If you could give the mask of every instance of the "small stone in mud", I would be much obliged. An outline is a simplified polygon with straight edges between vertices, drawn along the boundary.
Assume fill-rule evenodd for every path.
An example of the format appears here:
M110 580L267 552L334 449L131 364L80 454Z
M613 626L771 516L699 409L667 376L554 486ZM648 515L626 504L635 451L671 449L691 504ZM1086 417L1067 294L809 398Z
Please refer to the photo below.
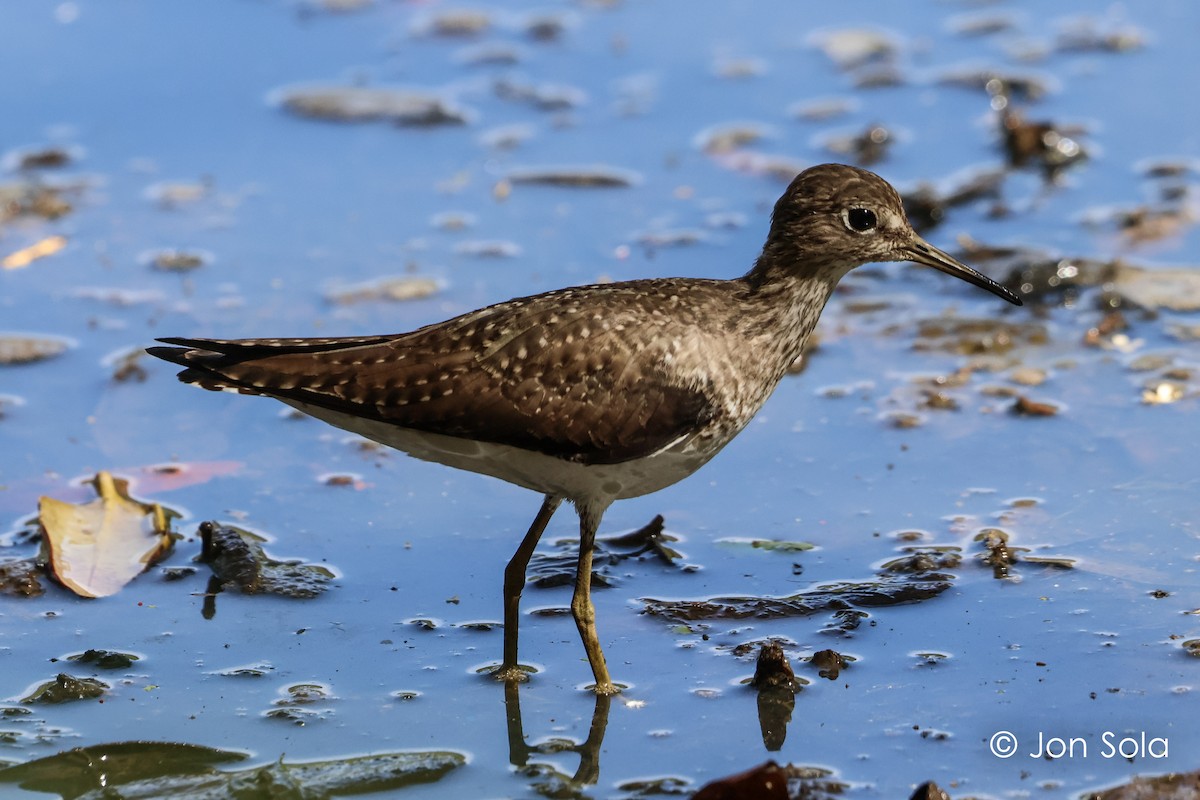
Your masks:
M230 587L247 594L273 594L291 598L304 599L315 597L326 590L335 575L324 566L308 564L293 560L281 561L269 557L261 547L262 538L248 531L206 520L199 526L202 548L199 561L210 564L218 588Z
M59 168L67 165L74 159L70 149L57 146L46 146L12 151L6 154L0 162L7 169L20 171L40 169Z
M111 363L113 368L112 379L117 383L132 382L140 382L146 379L147 373L141 362L145 352L141 347L130 350L117 356Z
M483 258L513 258L521 255L523 249L517 244L507 240L473 240L459 243L454 246L454 254Z
M768 761L759 766L741 773L718 779L706 784L692 796L692 800L738 800L742 798L754 798L754 800L788 800L788 774L773 761Z
M210 263L212 255L204 251L193 251L178 249L166 249L146 253L141 260L156 270L168 272L189 272Z
M770 127L755 123L733 123L705 128L693 140L697 148L703 152L710 154L728 153L758 142L773 135L773 131Z
M1019 395L1012 407L1012 412L1017 415L1022 416L1053 416L1059 414L1059 409L1056 405L1046 402L1034 401L1023 395Z
M825 145L828 150L836 155L848 158L854 163L863 166L870 166L884 159L894 140L894 136L886 127L877 124L871 125L856 135L836 137L827 141Z
M789 109L789 114L801 120L812 122L824 121L849 114L858 108L856 101L850 98L835 97L831 98L822 98L796 104Z
M914 227L921 233L942 223L950 209L970 204L983 199L999 200L1005 173L1000 170L986 170L974 174L943 192L928 183L921 183L913 190L904 192L902 199L906 213Z
M934 782L930 780L918 786L910 796L909 800L951 800L951 795Z
M300 117L337 122L365 122L381 120L401 125L417 126L462 125L470 121L471 113L436 95L415 91L381 87L347 86L303 86L284 89L279 91L279 105L285 110Z
M1152 382L1143 389L1141 397L1142 402L1147 405L1162 405L1174 403L1184 398L1187 386L1179 382L1165 380Z
M1102 29L1095 19L1085 17L1074 21L1064 29L1057 39L1056 47L1061 52L1096 52L1121 53L1140 49L1146 45L1146 37L1143 31L1131 25Z
M47 220L57 219L71 212L73 208L72 204L64 198L62 189L35 183L0 184L0 225L22 217L35 217Z
M971 318L944 316L919 321L914 349L921 352L934 351L957 353L963 355L993 355L1006 353L1016 347L1047 344L1049 336L1044 325L1032 321L1014 322L999 321L993 318Z
M902 430L917 428L924 424L925 418L918 414L900 411L892 411L884 414L883 418L891 427Z
M1023 386L1038 386L1045 382L1047 375L1046 370L1032 367L1020 367L1010 372L1008 376L1009 380Z
M932 652L919 652L914 655L918 660L917 667L933 667L942 664L950 658L946 653Z
M34 558L14 560L0 560L0 596L29 597L41 596L44 592L44 588L41 583L41 577L42 573Z
M958 400L951 395L943 392L924 390L921 405L922 407L936 410L958 410L960 407Z
M430 35L451 38L475 37L484 33L490 29L493 23L492 17L486 12L469 9L446 9L432 16L419 28L418 32Z
M88 664L94 664L97 668L114 670L121 669L129 669L136 661L141 660L139 656L116 651L111 651L100 649L90 649L78 654L68 656L66 660Z
M1012 100L1036 101L1042 99L1051 89L1050 83L1041 77L1027 74L1005 73L994 70L980 70L968 69L947 71L939 77L938 82L943 85L956 86L963 88L984 90L994 101L999 100L998 106L1003 108Z
M598 165L579 167L575 166L540 168L527 168L514 170L508 174L507 180L514 184L534 184L569 187L602 188L617 188L634 186L642 180L637 173L619 168Z
M2 335L0 339L0 366L28 364L56 357L65 352L69 346L68 340L55 337L8 335Z
M1014 17L1010 14L988 12L981 14L967 14L951 18L946 25L952 33L965 37L987 36L1012 30L1017 25Z
M938 548L918 549L906 556L888 561L883 566L883 570L893 573L923 573L954 569L961 564L961 554L957 547L950 549Z
M21 699L21 703L57 704L74 701L101 698L108 690L110 685L92 678L77 678L65 673L59 673L54 680L40 685L29 695Z
M981 558L982 562L993 568L993 577L997 579L1008 578L1010 574L1010 569L1017 561L1015 549L1009 547L1009 537L1007 532L996 528L985 528L974 537L975 541L980 542L986 551Z
M410 276L392 276L370 281L338 287L326 292L325 297L328 302L339 305L346 305L369 301L389 301L398 302L425 298L437 293L441 284L433 278Z
M1049 122L1029 122L1018 112L1006 107L1001 117L1001 127L1004 138L1004 148L1010 165L1017 168L1029 165L1040 166L1047 178L1053 178L1064 168L1087 158L1087 153L1077 141Z
M831 648L815 652L810 659L810 663L818 669L819 677L835 680L839 677L840 671L848 666L846 657Z
M570 18L563 14L548 12L536 14L526 19L522 25L523 32L534 41L547 42L558 40L570 27Z
M899 44L891 34L868 28L843 28L812 35L809 42L820 49L840 69L851 70L870 63L889 62L899 54Z
M762 645L756 664L756 671L751 683L754 688L761 689L782 686L793 690L796 685L794 673L788 658L780 645L775 642L769 642Z

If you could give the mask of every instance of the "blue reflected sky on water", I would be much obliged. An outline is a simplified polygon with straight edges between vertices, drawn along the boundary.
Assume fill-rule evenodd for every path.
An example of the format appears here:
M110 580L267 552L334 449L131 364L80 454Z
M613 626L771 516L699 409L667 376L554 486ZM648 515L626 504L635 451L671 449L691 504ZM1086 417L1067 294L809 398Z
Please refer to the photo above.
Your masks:
M1185 101L1198 11L1184 2L1103 9L1098 25L1140 27L1148 44L1136 52L1055 54L1025 65L1011 55L1019 41L1052 42L1063 18L1094 11L1094 3L1059 3L1049 20L1037 4L854 4L735 3L704 11L682 2L493 6L494 31L471 41L415 33L443 4L378 3L358 13L331 14L288 3L83 3L6 5L0 150L51 142L82 147L83 159L46 179L85 181L75 211L58 221L5 226L2 254L56 232L70 239L64 253L0 275L0 330L71 336L77 346L53 362L0 369L0 393L23 399L0 419L0 512L12 527L75 477L169 461L223 465L217 477L149 497L186 510L185 534L204 518L238 519L273 538L272 553L334 564L338 587L314 602L219 596L214 620L201 619L203 578L173 585L148 574L112 600L81 602L54 588L39 601L0 600L0 694L12 698L59 670L49 660L90 646L132 650L147 657L107 702L38 710L55 735L0 748L0 759L25 760L77 745L136 738L178 740L252 751L258 759L319 758L376 750L440 748L469 752L471 765L423 792L431 796L528 796L536 780L510 771L502 691L469 673L499 655L500 632L463 629L461 622L498 619L501 568L538 505L533 495L497 482L358 448L346 435L312 421L283 419L274 403L184 390L166 365L146 363L147 381L115 384L103 358L161 335L335 335L405 330L502 299L574 283L657 275L734 276L751 265L781 181L728 168L694 146L700 131L730 121L756 121L774 132L753 150L809 163L830 159L823 137L883 122L900 140L876 170L902 187L1001 162L984 94L937 85L945 68L972 64L1044 75L1054 88L1028 115L1081 126L1093 156L1048 192L1033 171L1007 178L1008 217L992 219L986 202L955 210L930 239L948 247L963 232L983 241L1164 266L1196 264L1195 229L1138 248L1084 219L1092 208L1151 202L1153 189L1135 167L1148 159L1197 157L1199 109ZM892 265L855 278L825 312L821 347L802 376L786 380L761 416L704 472L657 495L617 504L605 517L607 531L631 530L661 512L695 573L643 561L620 566L615 588L597 593L600 628L615 676L635 686L611 708L594 796L621 796L618 784L646 775L678 775L698 784L765 760L753 693L738 684L754 666L727 653L732 645L779 635L793 657L831 646L859 660L835 683L796 663L813 684L800 694L780 761L830 767L861 796L895 796L931 777L959 794L1084 789L1141 773L1191 769L1200 734L1188 722L1198 662L1183 655L1178 640L1195 638L1196 471L1191 459L1197 389L1174 405L1143 406L1133 358L1156 352L1199 370L1196 345L1168 336L1170 324L1197 324L1187 313L1134 321L1129 352L1080 346L1099 314L1083 303L1075 309L1015 310L937 275ZM930 602L877 610L851 639L819 634L827 619L713 622L705 638L640 614L638 598L791 593L826 581L866 579L903 545L891 534L915 528L966 553L953 589ZM958 413L925 412L922 427L895 430L886 413L908 407L913 376L953 373L963 357L913 351L915 319L954 308L961 315L1044 323L1050 344L1017 350L1020 363L1050 370L1051 380L1027 393L1064 406L1054 419L1018 419L977 389L1004 376L975 376ZM428 128L318 123L287 116L268 101L279 87L312 82L416 87L437 90L475 112L468 126ZM520 695L528 737L586 739L594 708L573 624L560 617L525 617L521 653L544 670ZM985 741L999 730L1097 738L1105 730L1145 730L1172 740L1169 761L995 759ZM866 24L895 36L906 86L860 91L810 42L816 30ZM592 191L519 186L501 203L494 186L516 166L599 163L638 171L635 187ZM1075 571L1020 566L1019 580L995 581L976 561L975 531L996 524L1039 553L1078 559ZM329 304L328 288L410 271L444 282L438 295L409 303ZM492 83L500 77L581 88L585 104L549 113L496 97ZM288 684L326 683L336 697L304 728L262 718ZM160 247L205 249L214 261L185 277L149 270L141 254ZM855 99L859 109L827 123L796 121L791 105L828 95ZM481 42L511 43L523 56L516 66L466 66L458 55ZM952 34L954 16L1011 14L1015 31L981 38ZM533 42L520 28L533 11L564 13L568 27L557 42ZM147 194L158 184L205 184L201 200L166 211ZM754 551L727 541L739 537L814 541L820 549L797 555ZM483 259L455 252L461 242L496 238L520 245L519 259ZM157 298L123 308L78 295L78 287L157 291ZM530 125L533 137L509 152L479 143L485 131L506 124ZM642 233L702 229L707 240L691 247L644 248ZM564 607L568 591L528 589L525 608ZM720 76L722 64L757 58L765 71L743 80ZM466 231L445 231L431 221L444 211L474 215ZM223 677L218 672L255 663L273 668L258 681ZM574 532L567 512L549 530L543 549ZM361 490L319 483L330 472L357 474ZM741 227L705 228L711 213L742 214ZM855 314L849 300L887 297L885 310ZM535 757L572 774L573 755ZM170 563L184 566L198 545L185 541ZM930 668L920 652L948 656Z

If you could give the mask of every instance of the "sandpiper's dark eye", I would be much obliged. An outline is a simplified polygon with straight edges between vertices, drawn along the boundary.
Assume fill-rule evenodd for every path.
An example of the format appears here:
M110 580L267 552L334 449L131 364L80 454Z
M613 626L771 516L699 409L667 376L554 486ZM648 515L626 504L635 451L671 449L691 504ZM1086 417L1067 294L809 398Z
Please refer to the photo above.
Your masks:
M845 220L847 225L853 230L859 232L865 232L876 227L877 223L877 219L876 215L872 210L864 208L851 208L845 212Z

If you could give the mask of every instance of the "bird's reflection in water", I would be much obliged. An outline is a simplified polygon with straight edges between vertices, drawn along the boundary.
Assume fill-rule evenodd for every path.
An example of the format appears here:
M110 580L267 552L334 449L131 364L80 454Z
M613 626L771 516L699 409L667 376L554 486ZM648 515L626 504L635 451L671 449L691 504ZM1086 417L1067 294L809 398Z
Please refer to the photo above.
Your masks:
M546 795L539 783L552 783L557 786L549 794L556 797L581 797L582 787L597 783L600 772L599 757L608 722L612 696L597 693L591 722L586 740L581 743L565 738L548 738L533 744L527 743L520 707L520 683L516 681L505 681L504 693L510 764L534 780L534 788ZM573 776L568 776L550 762L533 760L535 756L558 754L571 751L579 756L579 765Z
M611 695L597 694L587 737L582 743L563 737L546 738L531 744L526 737L520 703L520 681L505 681L504 691L509 757L511 765L531 779L531 786L541 794L557 797L583 797L584 788L598 783L600 772L600 753L607 727L612 699ZM768 752L777 752L782 748L795 704L795 694L804 682L794 677L790 664L781 647L776 643L767 643L761 650L755 677L750 684L757 690L757 710L764 746ZM536 756L551 756L569 752L578 755L579 763L574 775L568 775L549 761L538 760Z

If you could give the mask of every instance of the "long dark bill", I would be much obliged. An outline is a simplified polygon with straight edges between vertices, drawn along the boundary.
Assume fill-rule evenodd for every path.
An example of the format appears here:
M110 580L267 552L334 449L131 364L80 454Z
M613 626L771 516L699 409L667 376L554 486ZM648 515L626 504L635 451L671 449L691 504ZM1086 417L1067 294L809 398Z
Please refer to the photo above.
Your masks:
M1017 306L1023 305L1022 300L1014 293L986 276L966 265L939 249L929 244L919 237L914 236L914 241L903 249L905 256L913 262L934 268L942 272L960 279L986 290Z

